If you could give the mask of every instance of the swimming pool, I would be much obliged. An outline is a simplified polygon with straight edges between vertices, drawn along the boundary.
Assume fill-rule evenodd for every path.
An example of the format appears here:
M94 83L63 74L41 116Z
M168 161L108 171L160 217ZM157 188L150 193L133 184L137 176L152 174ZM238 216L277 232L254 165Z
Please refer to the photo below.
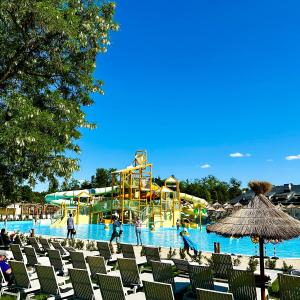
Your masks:
M221 252L248 255L254 255L258 253L258 244L254 245L248 237L237 239L232 239L219 236L213 233L208 234L204 225L201 233L199 229L189 229L190 237L199 244L201 250L213 252L213 248L214 242L220 242L221 246ZM147 229L142 229L142 240L144 245L151 245L177 248L182 247L182 242L178 231L174 228L161 228L153 232ZM66 228L53 228L48 225L34 225L32 221L12 221L7 223L6 227L8 231L19 231L27 234L31 228L34 228L37 235L47 235L65 237L67 232ZM109 240L112 231L111 227L109 230L105 230L103 224L91 224L89 225L77 225L76 228L77 233L76 238L79 238L93 240ZM276 245L276 256L286 258L300 258L300 238L296 238ZM136 243L136 239L134 227L130 225L124 225L123 230L124 232L121 238L121 241L134 244ZM272 256L274 255L274 246L269 243L266 246L266 251L267 255ZM3 222L0 223L1 228L5 227Z

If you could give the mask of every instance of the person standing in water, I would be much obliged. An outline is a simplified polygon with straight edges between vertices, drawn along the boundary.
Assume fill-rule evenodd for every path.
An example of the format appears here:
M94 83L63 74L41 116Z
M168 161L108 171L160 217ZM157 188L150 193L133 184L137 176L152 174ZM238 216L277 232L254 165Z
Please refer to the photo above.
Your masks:
M71 239L73 238L74 226L74 221L72 215L73 214L70 214L67 220L67 239L68 239L70 235Z
M179 218L178 220L177 218L176 225L178 231L180 228L180 224L181 226L180 222Z
M135 229L137 241L137 246L138 246L140 242L140 245L142 245L141 232L142 227L142 223L139 217L137 217L135 224Z
M196 257L197 253L198 255L199 249L198 245L191 240L188 235L188 231L186 229L180 232L180 236L182 237L184 245L183 250L184 248L184 252L188 252L187 253L191 258L192 256L189 251L190 249L194 251L194 254Z
M112 217L113 223L113 231L110 239L110 243L112 243L113 240L116 239L116 243L118 243L121 235L122 233L122 225L119 221L117 216L113 215Z

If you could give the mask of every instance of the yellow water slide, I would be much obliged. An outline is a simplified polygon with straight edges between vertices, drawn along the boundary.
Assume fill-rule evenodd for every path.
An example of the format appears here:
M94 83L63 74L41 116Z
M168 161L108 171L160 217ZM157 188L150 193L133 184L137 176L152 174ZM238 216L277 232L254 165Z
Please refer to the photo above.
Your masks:
M200 209L205 208L208 204L208 203L205 199L194 196L184 193L180 193L180 197L182 201L183 200L192 204L192 208L191 206L183 206L182 209L183 213L190 215L194 215L194 209Z

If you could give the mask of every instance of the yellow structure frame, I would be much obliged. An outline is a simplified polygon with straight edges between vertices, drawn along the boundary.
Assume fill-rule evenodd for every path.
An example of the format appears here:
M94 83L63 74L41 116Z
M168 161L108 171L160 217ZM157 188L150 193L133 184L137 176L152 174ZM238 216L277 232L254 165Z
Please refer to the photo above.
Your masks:
M121 209L120 216L122 223L124 222L124 215L126 207L135 207L134 203L138 201L138 205L135 208L135 213L139 216L144 208L148 206L148 202L147 198L150 198L149 204L151 201L153 192L152 177L152 164L148 163L147 158L147 154L145 150L138 150L135 154L135 158L133 162L133 166L130 166L125 169L120 170L112 172L112 189L111 198L119 201ZM119 183L119 189L115 190L116 182L116 176ZM111 210L111 217L113 214L113 207Z

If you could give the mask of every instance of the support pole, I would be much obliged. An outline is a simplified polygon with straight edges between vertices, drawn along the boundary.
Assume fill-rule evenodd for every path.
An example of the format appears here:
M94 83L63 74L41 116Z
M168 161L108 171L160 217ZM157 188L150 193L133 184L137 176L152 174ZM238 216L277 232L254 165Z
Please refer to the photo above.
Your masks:
M264 300L265 298L265 284L264 267L264 240L261 236L259 239L259 243L260 261L260 267L261 285L261 299Z

